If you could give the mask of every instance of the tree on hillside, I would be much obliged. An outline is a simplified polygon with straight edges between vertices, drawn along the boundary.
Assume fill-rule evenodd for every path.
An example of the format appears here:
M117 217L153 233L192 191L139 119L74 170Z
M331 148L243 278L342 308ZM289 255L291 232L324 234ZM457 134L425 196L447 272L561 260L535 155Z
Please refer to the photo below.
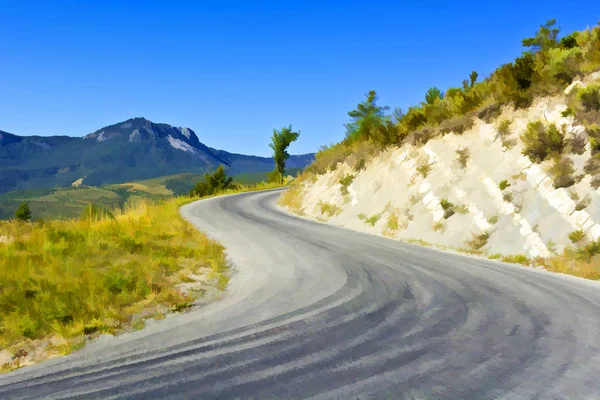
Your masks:
M31 220L32 214L30 209L27 203L26 202L22 202L17 209L15 213L15 217L17 220L27 222Z
M205 173L203 181L199 181L190 192L190 196L197 196L201 197L210 195L233 188L236 186L233 182L233 178L228 176L225 171L224 167L221 163L213 174Z
M287 150L290 144L298 138L301 132L292 132L292 125L285 127L280 130L274 130L271 143L269 145L273 151L275 164L275 168L274 172L276 171L278 175L280 183L283 183L285 171L285 165L290 156Z
M434 104L436 100L444 98L443 97L442 93L439 88L435 87L430 87L432 88L428 89L425 95L426 104L432 105Z
M345 124L346 130L346 141L353 141L359 139L367 139L371 138L373 131L385 123L386 119L384 112L390 108L386 106L380 106L376 104L378 97L375 90L371 90L366 96L366 100L358 104L356 109L347 113L352 118L352 122Z
M560 44L557 38L560 31L560 28L554 26L556 23L556 19L551 19L546 22L546 24L542 25L539 30L534 37L526 38L522 40L523 46L527 47L531 47L533 52L540 51L546 51L552 48L559 47Z

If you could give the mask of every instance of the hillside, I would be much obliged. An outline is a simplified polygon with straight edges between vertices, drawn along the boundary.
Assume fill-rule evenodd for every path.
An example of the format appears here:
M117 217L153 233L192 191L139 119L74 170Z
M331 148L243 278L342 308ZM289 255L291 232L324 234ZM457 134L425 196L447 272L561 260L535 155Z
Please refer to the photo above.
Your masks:
M68 186L81 179L84 185L95 186L120 183L188 172L199 173L216 168L220 164L225 164L230 175L244 173L272 171L274 164L272 158L236 154L210 148L200 142L193 130L186 128L178 128L165 124L154 123L144 118L133 118L98 130L82 138L59 136L44 137L36 136L20 136L0 131L0 193L29 188L50 188L58 186ZM290 168L302 168L314 160L313 154L291 156L288 164Z
M569 35L559 41L557 32L550 22L541 28L534 39L524 39L524 44L533 48L511 64L502 66L484 81L476 83L476 74L459 89L448 89L445 94L435 88L428 90L425 102L404 113L396 111L396 121L384 116L373 92L356 110L349 113L353 120L350 124L347 138L341 143L317 153L316 160L296 181L292 189L281 197L281 203L297 213L336 225L380 235L529 265L541 265L548 269L600 280L600 97L600 26ZM523 59L531 63L526 75L521 74ZM507 79L507 71L529 83ZM471 104L460 111L465 102Z
M176 196L182 196L187 195L197 182L204 179L204 173L183 173L174 175L165 176L144 180L104 185L98 187L90 186L43 188L18 190L0 194L0 219L9 219L14 217L15 211L21 202L26 201L32 210L34 218L55 219L79 217L82 211L88 204L92 203L108 209L121 208L127 204L139 200L164 200ZM265 172L241 173L233 176L235 182L246 185L251 185L268 180ZM288 174L294 176L300 173L299 169L289 168Z

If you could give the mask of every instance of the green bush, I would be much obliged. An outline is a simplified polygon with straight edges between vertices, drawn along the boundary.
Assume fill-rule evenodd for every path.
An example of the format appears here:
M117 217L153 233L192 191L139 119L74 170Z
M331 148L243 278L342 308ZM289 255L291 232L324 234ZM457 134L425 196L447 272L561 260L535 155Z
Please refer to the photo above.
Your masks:
M455 214L455 209L454 204L449 201L448 200L444 198L440 200L440 205L444 211L444 219L448 219L450 217Z
M343 195L347 195L349 194L348 189L348 187L352 182L354 178L354 175L348 174L347 175L339 180L340 186L341 184L340 190L342 194Z
M31 220L32 214L31 210L26 202L22 202L17 209L15 213L15 219L19 221L25 222L29 222Z
M197 182L194 188L190 192L190 196L195 196L202 197L215 194L227 190L236 188L236 186L233 182L233 178L227 176L223 165L220 165L214 173L210 174L206 173L203 181Z
M431 171L431 164L426 163L426 164L421 165L416 168L419 174L420 174L424 177L422 178L426 178Z
M509 182L506 180L504 180L499 183L499 188L502 192L503 191L508 187L511 186Z
M596 84L592 84L578 90L578 97L585 111L600 111L600 85Z
M571 242L575 244L580 242L586 237L585 233L581 230L577 230L568 234L568 236Z
M553 163L547 171L553 178L553 183L555 188L563 188L572 186L575 182L573 175L575 171L573 161L569 158L565 156L556 156L553 161Z
M546 126L540 121L535 121L528 124L525 132L520 136L524 146L522 154L528 157L532 162L539 163L545 160L552 155L557 154L562 154L566 144L563 134L553 123Z

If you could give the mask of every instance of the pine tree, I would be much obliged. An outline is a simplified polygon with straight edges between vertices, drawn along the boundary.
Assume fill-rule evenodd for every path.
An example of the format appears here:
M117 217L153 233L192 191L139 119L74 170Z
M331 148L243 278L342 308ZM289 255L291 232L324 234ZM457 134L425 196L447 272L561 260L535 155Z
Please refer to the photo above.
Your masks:
M31 220L32 214L30 209L27 203L26 202L22 202L19 206L17 210L16 209L15 217L17 220L27 222Z

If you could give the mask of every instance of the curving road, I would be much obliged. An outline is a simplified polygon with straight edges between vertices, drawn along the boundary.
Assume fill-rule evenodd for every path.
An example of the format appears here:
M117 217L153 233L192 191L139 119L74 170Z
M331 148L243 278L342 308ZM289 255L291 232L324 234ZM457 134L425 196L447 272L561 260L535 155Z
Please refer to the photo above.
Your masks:
M186 314L172 316L141 331L98 342L77 353L0 376L0 399L97 398L163 399L168 398L231 399L600 399L600 287L598 283L433 250L313 222L287 214L275 206L278 190L214 198L186 205L181 213L196 226L225 245L236 270L225 299Z

